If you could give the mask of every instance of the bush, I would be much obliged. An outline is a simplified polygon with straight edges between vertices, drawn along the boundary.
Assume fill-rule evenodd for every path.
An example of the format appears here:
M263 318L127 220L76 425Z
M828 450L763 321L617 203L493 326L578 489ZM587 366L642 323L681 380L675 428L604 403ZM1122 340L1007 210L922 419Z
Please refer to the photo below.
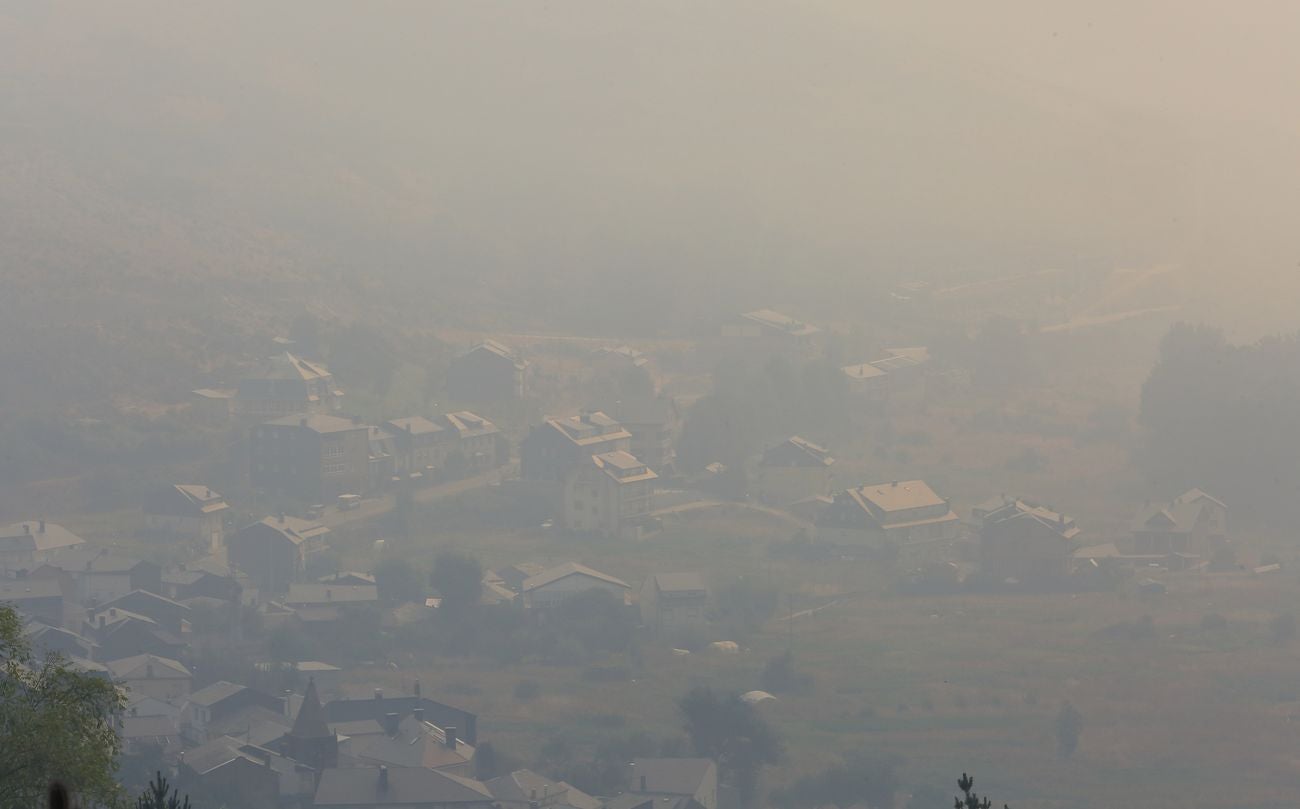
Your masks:
M519 681L515 686L513 692L514 699L518 701L529 701L538 697L540 693L540 686L538 682L530 679Z

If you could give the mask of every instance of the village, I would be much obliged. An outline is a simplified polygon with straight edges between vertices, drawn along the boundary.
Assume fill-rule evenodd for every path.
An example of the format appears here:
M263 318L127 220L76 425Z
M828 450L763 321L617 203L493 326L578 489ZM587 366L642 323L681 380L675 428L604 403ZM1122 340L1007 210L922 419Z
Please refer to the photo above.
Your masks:
M752 677L758 648L791 651L837 633L835 614L897 597L974 605L1009 598L1058 606L1077 598L1138 599L1134 619L1171 591L1204 593L1208 576L1263 582L1283 570L1280 557L1243 546L1231 528L1229 503L1202 489L1131 494L1095 521L1051 504L1061 485L1033 486L1045 461L1031 449L1011 455L1000 478L913 475L933 467L907 452L943 449L900 426L970 395L972 368L927 346L881 347L829 367L826 329L766 308L739 315L693 345L694 357L626 344L508 343L509 337L479 339L452 359L443 387L457 409L355 414L345 381L284 338L225 385L194 390L187 408L196 429L238 436L239 476L232 492L200 479L164 484L103 522L61 524L39 513L0 529L0 599L22 611L33 647L121 685L129 702L119 728L128 773L168 770L192 795L242 806L639 809L668 800L685 809L731 809L740 799L713 762L672 743L645 746L615 774L574 786L546 769L536 733L495 715L504 689L531 715L535 693L564 687L527 677L505 686L506 672L578 666L587 689L615 692L649 678L666 694L700 684L739 689L760 712L794 701L808 674ZM894 436L867 461L861 443L835 444L834 414L794 420L802 433L765 433L757 444L704 420L723 383L699 371L714 363L748 364L770 374L834 367L828 384L849 428ZM472 686L460 671L475 658L499 661ZM672 737L673 721L662 714L650 726ZM621 720L588 706L580 714Z

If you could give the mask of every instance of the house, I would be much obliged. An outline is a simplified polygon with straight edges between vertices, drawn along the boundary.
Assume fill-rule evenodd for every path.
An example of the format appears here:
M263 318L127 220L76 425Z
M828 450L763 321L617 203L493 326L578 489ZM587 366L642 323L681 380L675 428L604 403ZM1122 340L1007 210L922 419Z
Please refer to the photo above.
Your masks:
M1023 499L1001 496L982 503L973 509L972 514L979 527L979 557L981 573L1003 579L1012 578L1022 582L1040 580L1062 579L1069 575L1075 554L1081 545L1080 538L1081 532L1074 519L1051 509Z
M721 334L725 338L736 338L748 341L762 341L776 348L792 347L804 350L814 347L822 335L822 329L771 309L760 309L739 315L736 319L723 325Z
M452 400L459 402L491 402L525 398L526 390L526 375L528 364L520 359L506 346L491 340L486 340L451 362L447 376L447 390Z
M486 781L485 785L501 809L600 809L601 801L562 781L552 781L530 770L523 769Z
M0 603L5 603L15 608L21 614L53 627L63 627L65 623L65 588L56 577L29 576L21 579L0 579Z
M400 717L412 716L417 708L421 710L424 719L444 729L456 728L458 737L471 746L477 743L477 716L471 712L426 698L421 696L420 683L416 681L413 695L393 696L385 697L381 689L376 689L373 698L357 699L340 699L329 702L324 706L326 717L329 723L352 722L370 720L383 723L389 715L395 713Z
M189 484L174 484L158 490L146 498L143 506L146 528L152 531L180 538L202 549L207 553L217 553L223 546L224 520L230 509L224 498L209 487Z
M15 523L0 528L0 570L30 570L38 566L58 560L67 550L83 546L85 541L60 525L40 520Z
M212 425L222 425L228 423L235 412L235 402L238 392L235 388L202 388L191 391L191 409L201 422Z
M651 526L647 515L652 511L655 482L659 477L643 463L627 451L615 451L591 456L587 462L576 465L565 477L562 499L561 520L564 527L572 531L614 538L637 539Z
M206 569L182 566L165 571L161 574L162 594L171 599L180 602L196 598L204 598L239 603L242 587L233 575L223 575Z
M520 446L521 476L526 479L562 483L568 473L581 464L586 464L593 455L622 451L631 452L631 434L624 427L601 411L585 411L577 415L563 418L548 418L541 424L533 427Z
M308 502L329 502L342 494L362 494L368 490L370 481L370 428L356 420L332 415L315 414L287 416L255 426L250 430L250 484L271 494L284 494Z
M1120 548L1127 553L1137 555L1166 555L1179 554L1208 558L1216 550L1228 544L1227 528L1228 512L1223 502L1199 489L1191 489L1166 504L1147 505L1132 523L1129 539Z
M115 730L122 746L122 753L128 756L135 755L155 757L159 756L170 759L183 749L183 743L175 718L170 716L135 716L128 715L117 718Z
M317 522L281 515L266 518L240 530L229 540L229 555L231 564L246 573L264 593L281 593L287 591L290 583L300 578L305 569L307 556L325 548L324 538L330 531Z
M442 468L449 443L442 426L429 419L419 416L390 419L382 425L394 436L396 451L395 469L399 476L408 478L417 475L428 478Z
M590 353L590 363L598 378L598 384L607 389L613 389L623 395L638 393L654 397L658 390L658 384L652 364L647 356L638 350L626 345L615 347L599 347Z
M65 570L75 583L77 600L88 605L102 604L125 595L135 590L143 590L156 593L161 591L161 568L156 563L132 557L104 548L82 545L67 550L55 561L34 570L33 575L57 575L52 571Z
M315 607L327 607L344 608L378 604L377 586L373 584L336 584L331 582L292 583L283 601L285 605L295 609Z
M639 599L642 622L660 636L704 628L707 624L707 614L709 591L703 576L697 572L655 574L647 579L641 589Z
M367 585L374 586L376 582L374 575L355 571L341 571L318 578L317 582L339 585Z
M368 723L366 729L352 729L340 750L342 758L360 765L384 765L402 767L422 767L468 778L473 777L475 748L459 738L457 727L441 728L425 719L423 708L415 707L410 714L404 717L395 712L386 714L381 722Z
M648 396L625 396L602 407L602 411L610 414L630 435L628 450L654 471L661 473L671 468L675 459L675 446L682 422L681 408L676 399L666 396Z
M635 795L692 799L705 809L718 809L718 781L716 764L710 759L702 758L634 758L630 767L632 773L630 793Z
M367 426L367 483L364 491L374 492L379 491L398 480L397 471L398 452L396 435L385 428L374 426Z
M508 588L517 593L522 592L523 584L525 580L542 572L546 569L544 566L533 563L518 563L509 566L497 569L494 573L504 584Z
M886 393L885 378L888 372L871 362L866 362L843 366L841 371L845 378L847 387L850 394L867 401L879 401L883 399Z
M841 370L851 393L867 401L878 402L893 394L918 390L922 379L922 374L930 359L929 348L922 346L885 349L885 356L869 362L843 366Z
M816 525L819 539L832 544L854 546L888 554L901 553L910 561L933 558L939 544L958 538L959 520L945 499L936 494L930 486L920 479L864 486L837 493L830 504L819 514Z
M763 501L785 506L806 498L829 494L831 490L833 458L826 449L799 436L793 436L767 449L757 467L753 487Z
M152 654L140 654L125 658L112 660L105 664L115 681L125 686L134 694L149 696L166 701L172 701L186 696L190 693L192 674L186 667L176 660Z
M469 411L458 411L438 416L437 423L442 427L447 445L443 458L444 472L453 477L462 477L481 473L497 467L509 461L509 447L504 434L491 422Z
M314 774L309 767L278 755L270 749L229 736L221 736L182 754L178 768L181 789L212 796L222 804L247 809L274 809L282 804L305 802L314 789Z
M222 680L211 684L190 694L184 708L182 725L186 738L197 745L209 740L208 728L215 722L220 722L249 706L257 706L277 713L283 711L283 699L252 688Z
M242 416L261 419L273 419L292 414L329 414L341 409L343 392L337 388L332 375L323 365L305 360L286 351L270 358L239 381L234 401L235 412Z
M525 606L532 608L551 607L574 595L594 589L605 590L626 603L631 587L622 580L574 562L569 562L548 569L526 580L522 587Z
M107 602L95 611L92 615L111 608L117 608L150 618L167 631L179 635L188 631L191 609L187 606L171 599L143 590L133 590L132 592Z
M101 657L105 659L118 659L147 653L169 658L181 656L187 648L185 641L168 631L151 618L116 607L107 607L90 615L86 632L99 644Z
M99 651L98 644L93 640L70 630L60 627L34 621L28 624L25 631L27 639L34 654L39 658L43 658L50 654L57 654L67 658L95 659ZM0 601L6 601L4 594L0 590Z
M372 809L376 807L402 807L412 809L493 809L494 799L486 787L478 781L427 768L378 766L372 767L334 768L323 770L312 805L324 809Z

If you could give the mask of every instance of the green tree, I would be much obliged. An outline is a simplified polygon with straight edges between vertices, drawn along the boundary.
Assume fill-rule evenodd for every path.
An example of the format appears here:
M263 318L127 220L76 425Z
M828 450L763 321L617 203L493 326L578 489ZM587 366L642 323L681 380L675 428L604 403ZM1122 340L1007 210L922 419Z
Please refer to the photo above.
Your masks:
M390 605L397 605L422 599L424 586L421 575L409 561L391 556L380 561L373 570L379 597L384 603Z
M125 705L122 695L111 682L76 670L65 660L55 654L40 662L34 659L22 633L22 620L12 607L0 604L0 751L0 807L38 807L46 798L48 786L57 779L84 805L109 805L121 799L121 790L114 777L120 745L112 724Z
M954 809L991 809L991 800L986 797L981 798L978 794L973 791L974 779L964 772L958 783L963 795L955 798ZM1004 809L1008 808L1004 803Z
M677 704L685 721L685 730L697 755L715 760L718 764L720 776L731 783L738 789L742 806L753 806L763 766L778 762L784 756L784 745L777 734L754 708L734 693L718 694L705 685L688 692Z
M813 684L811 676L798 670L795 666L793 656L789 650L772 658L766 663L760 678L760 682L763 689L774 694L783 693L794 693L806 690Z
M784 789L773 790L770 797L772 804L780 809L812 809L816 807L835 806L844 809L858 805L879 809L888 809L894 805L894 797L899 785L896 770L901 760L895 755L878 755L857 751L818 774L803 777Z
M168 782L159 770L154 780L150 782L145 792L137 797L136 804L137 809L190 809L190 801L188 795L182 797L175 788L169 788Z
M477 559L472 556L452 551L443 551L435 557L433 570L430 576L430 583L437 591L442 600L442 608L453 614L460 613L478 604L482 591L482 568Z
M1082 716L1067 700L1061 707L1055 719L1055 727L1058 753L1061 758L1068 758L1076 751L1083 726Z

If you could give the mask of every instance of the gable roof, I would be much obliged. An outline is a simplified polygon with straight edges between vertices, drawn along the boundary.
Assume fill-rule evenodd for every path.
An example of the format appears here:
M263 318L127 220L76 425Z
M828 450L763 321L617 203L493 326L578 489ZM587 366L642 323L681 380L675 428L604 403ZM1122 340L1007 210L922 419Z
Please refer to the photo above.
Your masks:
M632 791L689 796L698 792L709 774L711 768L715 768L714 761L706 758L634 758L632 768L633 774ZM640 790L640 778L645 778L646 786L645 790Z
M192 676L190 671L178 661L152 654L141 654L104 663L115 679L187 679Z
M145 499L144 510L147 514L164 516L199 517L228 510L229 506L221 495L207 486L187 484L174 484L159 490L153 495Z
M378 601L377 586L373 584L298 583L291 583L283 603L290 606L369 603Z
M380 790L381 767L355 767L338 769L332 768L321 771L314 801L314 806L371 806L425 804L482 803L492 801L492 794L482 783L435 770L417 767L387 767L386 772L387 788Z
M238 533L242 534L260 525L269 528L281 535L286 539L296 545L329 533L329 529L320 523L285 515L283 516L267 517L252 525L243 529Z
M86 545L66 549L50 566L65 570L72 574L87 573L119 574L131 572L141 565L157 566L152 562L121 554L106 548Z
M523 769L486 781L485 785L497 801L522 804L537 800L545 807L565 806L577 809L598 809L601 805L600 801L563 781L551 781L531 770Z
M652 577L658 592L684 592L707 591L708 587L702 574L696 571L686 572L662 573L656 574Z
M85 541L61 525L41 520L13 523L0 528L0 550L22 550L45 551L84 545Z
M620 579L600 572L575 562L569 562L548 569L525 580L522 587L525 593L554 583L564 578L575 575L584 576L625 588L630 589L629 585Z
M988 500L975 507L973 512L978 518L981 514L985 524L991 526L1014 520L1027 520L1036 522L1067 540L1074 540L1081 532L1073 518L1027 500L1016 498L999 497Z
M288 379L305 381L320 380L332 380L332 374L321 364L305 360L287 351L286 351L268 358L253 371L247 375L245 379Z
M61 598L63 594L61 584L57 578L29 577L21 579L0 579L0 602L20 602L33 599L54 598Z
M761 463L768 466L791 466L826 467L832 465L834 461L827 449L796 435L766 450Z
M524 370L527 366L527 362L523 361L508 347L496 341L490 339L486 339L469 350L462 358L477 354L486 353L506 360L513 364L516 370Z
M821 332L821 329L770 309L761 309L741 314L742 318L756 323L769 329L789 334L793 336L807 336Z
M190 694L188 698L189 702L204 707L209 707L219 703L246 690L245 686L222 680L211 684Z
M1226 511L1226 507L1222 502L1199 489L1192 489L1164 505L1157 504L1148 507L1139 513L1132 527L1133 531L1164 531L1174 533L1189 533L1193 531L1207 509L1214 505Z

